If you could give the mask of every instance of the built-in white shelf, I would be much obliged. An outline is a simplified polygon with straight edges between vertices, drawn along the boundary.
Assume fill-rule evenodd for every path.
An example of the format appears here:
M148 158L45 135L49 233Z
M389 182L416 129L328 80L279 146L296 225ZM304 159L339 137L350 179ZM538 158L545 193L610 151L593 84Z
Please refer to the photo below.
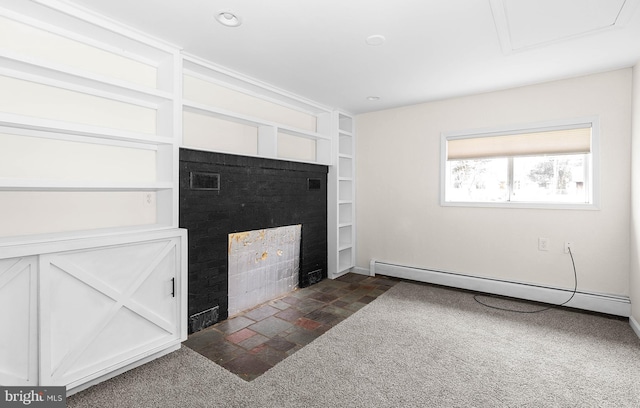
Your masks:
M338 177L338 187L339 201L352 201L354 196L354 184L352 179L347 179Z
M143 106L151 107L171 101L173 97L172 93L154 88L145 87L134 83L82 70L72 67L54 63L34 57L21 54L10 50L0 49L0 75L8 76L72 90L98 96L105 97Z
M53 77L47 77L34 74L24 71L19 71L0 67L0 75L52 87L111 100L151 109L157 109L159 104L149 102L145 99L139 99L130 96L131 92L115 92L111 89L107 90L87 86L79 82L66 82Z
M15 197L31 197L24 192L53 193L74 193L68 195L52 194L59 203L67 199L69 208L73 208L75 193L114 193L111 197L127 197L127 205L135 205L135 192L152 192L153 197L144 213L156 222L145 219L144 229L178 228L178 151L181 140L182 116L182 57L178 48L143 34L117 23L58 0L40 0L36 2L18 2L0 7L1 22L7 31L15 30L22 36L20 42L2 42L0 49L0 77L11 88L28 90L15 109L9 104L0 115L0 133L103 146L111 152L107 146L130 149L126 155L128 162L114 162L112 166L122 166L142 173L131 175L131 180L158 180L154 181L85 181L73 174L76 169L59 172L61 179L48 179L46 171L41 169L31 172L31 177L13 178L18 171L0 175L0 191L20 193ZM46 146L53 146L52 155L64 154L64 143L47 142ZM75 231L83 236L99 233L89 225L87 230ZM76 149L99 153L100 148L75 146ZM110 230L115 234L130 229L118 227ZM154 151L153 155L135 152L131 149ZM118 113L100 116L100 112L110 112L113 106ZM93 210L90 206L81 209L89 215ZM96 116L82 114L84 108ZM130 230L139 231L141 227L134 225ZM33 110L27 98L33 98ZM32 233L34 240L42 234ZM48 50L61 49L54 54Z
M72 122L27 116L13 113L0 112L0 126L11 128L30 130L37 132L45 132L54 135L72 135L105 140L114 140L159 145L170 145L174 143L173 138L146 133L142 133Z
M343 248L339 250L338 255L338 265L337 263L338 276L339 276L350 271L354 266L355 249L352 247L346 247L348 248Z
M328 277L336 278L352 270L355 265L355 234L356 230L355 219L355 133L353 117L340 112L333 112L323 118L322 124L329 128L333 138L332 157L332 165L329 171L328 180L328 222L329 270Z
M256 96L263 100L275 103L296 110L314 115L320 115L329 112L329 108L322 106L315 102L273 87L256 79L243 76L211 63L190 55L184 55L183 73L186 75L206 80L243 93Z
M329 276L336 277L355 265L355 131L353 117L271 86L249 77L243 76L192 56L182 55L177 48L56 0L40 0L37 5L16 5L10 8L0 7L0 16L35 28L151 67L153 81L134 82L75 65L66 61L0 47L0 75L154 110L156 111L155 131L147 133L62 120L4 112L0 112L0 132L114 146L153 150L157 152L157 178L163 181L138 183L65 181L38 179L0 179L0 191L147 191L158 192L157 206L158 216L157 228L177 227L178 186L178 148L182 145L182 118L184 111L256 128L259 147L255 156L329 165L329 224L332 258ZM308 115L316 119L316 129L298 127L221 108L190 100L183 95L183 79L185 75L199 78ZM315 160L278 157L279 138L283 135L315 141Z
M325 135L315 132L311 132L291 127L284 125L279 125L275 124L273 125L279 133L283 133L298 137L300 137L315 140L327 141L331 141L331 136Z
M118 182L89 182L77 181L55 180L31 179L14 179L0 178L0 191L154 191L172 189L174 186L173 182L124 183Z
M346 114L338 113L338 130L342 133L346 134L353 135L354 126L353 125L353 117L350 117L352 116Z
M219 119L221 119L240 124L258 128L263 127L268 127L276 129L276 131L294 136L315 140L320 140L331 141L331 136L296 128L249 116L214 107L204 104L187 100L183 100L183 109L188 112L209 116Z
M353 153L353 138L351 134L347 134L342 132L340 132L338 136L338 145L339 147L338 154L342 156L347 156L352 157Z
M132 30L125 26L112 20L108 20L91 11L86 11L68 2L59 0L40 0L36 2L44 6L35 6L27 2L12 2L11 6L0 7L0 15L15 21L42 29L55 35L85 44L148 65L157 65L166 59L167 54L176 53L177 47L146 35L136 30Z
M337 218L338 226L351 225L353 222L353 202L338 202L338 211Z
M0 241L0 264L24 264L18 289L9 291L11 321L25 320L32 324L19 326L27 331L29 355L14 361L18 370L0 373L4 385L64 385L71 393L180 347L180 342L186 339L187 273L187 234L178 228L179 153L182 124L182 60L180 49L63 0L9 1L0 6L0 20L5 36L0 41L0 79L7 97L0 113L0 132L4 157L9 157L0 176L4 208ZM117 341L103 340L93 362L78 358L96 336L82 334L73 355L61 364L54 359L70 355L65 330L56 330L55 315L96 314L81 308L89 302L82 296L100 296L91 267L96 265L117 273L132 265L130 275L152 273L153 280L140 276L139 283L144 280L146 305L162 305L161 310L140 314L140 322L155 324L163 334L161 339L155 334L137 336L136 343L120 347ZM75 273L83 268L72 264L63 296L58 296L63 268L50 266L57 255L89 259L85 279ZM1 347L17 354L26 349L20 336L4 341ZM12 375L28 366L29 378ZM143 292L125 284L123 294ZM91 291L76 290L80 282L86 283ZM154 255L139 263L145 256L142 246ZM126 321L120 331L132 331ZM70 297L78 304L67 308ZM104 287L105 293L113 292L113 287ZM24 205L24 211L12 211ZM31 299L26 309L24 299Z
M319 125L318 117L329 114L330 110L307 100L269 86L253 79L241 76L191 56L183 56L183 72L185 83L182 105L183 112L190 114L185 121L184 147L226 153L249 155L273 159L279 159L318 164L331 165L334 160L331 147L335 136L327 128ZM237 137L239 145L230 146L213 137L209 140L203 135L195 136L192 123L196 123L200 126L220 127L231 138ZM292 154L292 145L300 154ZM217 121L207 122L204 118L211 118ZM249 129L254 127L255 133L249 136L253 131ZM238 148L237 152L228 150Z
M353 180L353 167L351 166L353 159L352 157L339 156L338 159L339 172L339 176L341 180Z

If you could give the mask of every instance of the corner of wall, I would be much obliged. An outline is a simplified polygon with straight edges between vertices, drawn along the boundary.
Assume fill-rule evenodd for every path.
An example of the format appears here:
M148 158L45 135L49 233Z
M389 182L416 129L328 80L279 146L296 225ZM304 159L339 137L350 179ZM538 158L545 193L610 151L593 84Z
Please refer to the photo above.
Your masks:
M351 272L354 273L367 276L374 276L373 272L369 269L357 266L353 268L352 267Z
M633 67L632 98L632 116L631 177L631 217L630 242L631 246L630 255L630 275L629 290L632 307L630 322L631 326L640 338L640 327L638 323L640 320L640 61Z
M629 320L631 328L640 339L640 325L636 319L632 316Z

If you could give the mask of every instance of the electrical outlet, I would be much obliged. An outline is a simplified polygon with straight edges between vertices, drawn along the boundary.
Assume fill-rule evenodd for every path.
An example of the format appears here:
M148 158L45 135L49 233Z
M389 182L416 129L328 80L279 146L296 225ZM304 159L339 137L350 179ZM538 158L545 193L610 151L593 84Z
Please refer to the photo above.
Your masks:
M565 242L564 247L564 253L569 253L571 247L573 250L573 243L571 242Z
M155 206L155 194L151 192L145 192L143 195L143 207L147 208L151 208Z
M549 239L547 238L538 238L538 250L541 251L548 251L549 249Z

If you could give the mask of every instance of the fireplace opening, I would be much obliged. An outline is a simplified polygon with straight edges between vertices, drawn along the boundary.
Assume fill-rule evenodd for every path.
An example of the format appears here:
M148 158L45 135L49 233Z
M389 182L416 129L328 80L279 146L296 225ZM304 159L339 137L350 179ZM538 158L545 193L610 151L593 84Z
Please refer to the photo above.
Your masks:
M228 314L231 316L286 294L298 288L300 255L301 224L296 225L234 233L228 234Z

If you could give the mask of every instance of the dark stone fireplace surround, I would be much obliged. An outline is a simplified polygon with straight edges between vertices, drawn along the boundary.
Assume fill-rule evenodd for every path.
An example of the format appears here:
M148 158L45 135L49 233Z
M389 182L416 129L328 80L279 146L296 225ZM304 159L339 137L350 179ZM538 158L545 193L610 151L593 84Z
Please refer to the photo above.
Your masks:
M188 230L189 253L188 258L189 269L188 278L189 289L188 306L189 316L219 306L219 321L228 318L228 234L232 233L291 225L302 224L299 287L305 287L319 280L318 269L323 280L327 275L327 166L185 149L180 149L180 227ZM201 190L190 188L190 172L198 172L219 174L219 190Z

